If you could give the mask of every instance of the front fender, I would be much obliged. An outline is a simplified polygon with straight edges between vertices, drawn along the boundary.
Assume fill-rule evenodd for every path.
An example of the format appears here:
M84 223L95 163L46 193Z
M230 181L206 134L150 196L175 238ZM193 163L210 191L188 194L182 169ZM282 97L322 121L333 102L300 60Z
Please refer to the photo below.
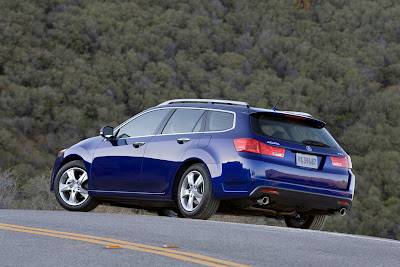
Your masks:
M50 187L50 191L53 192L54 190L54 181L57 174L60 168L67 163L74 160L81 160L84 162L89 178L91 174L91 166L92 164L94 151L102 141L104 139L100 136L84 140L76 144L69 148L61 155L56 158L53 169L52 174Z

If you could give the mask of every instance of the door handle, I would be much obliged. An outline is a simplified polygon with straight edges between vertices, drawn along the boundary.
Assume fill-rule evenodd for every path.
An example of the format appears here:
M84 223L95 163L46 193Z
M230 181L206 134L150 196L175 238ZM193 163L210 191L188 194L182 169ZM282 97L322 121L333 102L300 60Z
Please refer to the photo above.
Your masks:
M179 144L183 144L190 141L192 139L188 138L179 138L181 139L177 139L177 141Z
M133 147L138 148L141 146L142 146L146 143L144 142L135 142L134 144L133 142Z

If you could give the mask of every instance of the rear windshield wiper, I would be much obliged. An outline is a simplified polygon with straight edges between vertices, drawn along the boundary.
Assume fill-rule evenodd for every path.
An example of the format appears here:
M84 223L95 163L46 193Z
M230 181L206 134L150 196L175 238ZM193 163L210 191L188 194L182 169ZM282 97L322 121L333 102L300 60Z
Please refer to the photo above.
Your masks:
M303 140L302 143L306 145L310 145L322 147L329 147L327 148L331 147L331 146L322 142L317 141L313 140L312 140L306 139L308 140Z

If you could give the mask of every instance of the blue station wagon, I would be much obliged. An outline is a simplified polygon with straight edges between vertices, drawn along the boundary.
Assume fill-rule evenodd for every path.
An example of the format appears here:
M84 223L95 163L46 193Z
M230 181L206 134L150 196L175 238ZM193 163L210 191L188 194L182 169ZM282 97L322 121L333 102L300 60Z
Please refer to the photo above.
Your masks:
M289 227L321 230L327 217L336 214L345 215L351 208L355 184L355 177L352 172L351 159L328 132L323 121L315 119L307 113L256 108L251 107L245 102L209 99L178 99L168 101L140 113L115 128L104 126L97 137L89 138L59 152L54 167L51 180L51 190L62 207L71 211L88 211L103 203L118 206L140 208L155 211L160 215L173 215L190 218L207 219L216 213L243 215L260 215L284 220Z

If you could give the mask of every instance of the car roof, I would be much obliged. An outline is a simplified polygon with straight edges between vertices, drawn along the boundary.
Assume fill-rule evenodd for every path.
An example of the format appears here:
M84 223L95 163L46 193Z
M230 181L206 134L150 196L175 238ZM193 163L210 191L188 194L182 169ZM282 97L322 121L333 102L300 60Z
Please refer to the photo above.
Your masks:
M313 118L309 113L292 111L280 111L275 108L271 109L267 109L250 107L248 103L244 102L227 100L213 99L172 99L164 102L153 108L166 107L172 107L170 108L179 107L193 107L215 109L219 109L232 111L239 112L244 112L249 114L260 113L266 113L280 115L284 116L285 115L293 116L307 119L308 120L313 121L319 124L323 127L325 127L326 123L320 120Z

